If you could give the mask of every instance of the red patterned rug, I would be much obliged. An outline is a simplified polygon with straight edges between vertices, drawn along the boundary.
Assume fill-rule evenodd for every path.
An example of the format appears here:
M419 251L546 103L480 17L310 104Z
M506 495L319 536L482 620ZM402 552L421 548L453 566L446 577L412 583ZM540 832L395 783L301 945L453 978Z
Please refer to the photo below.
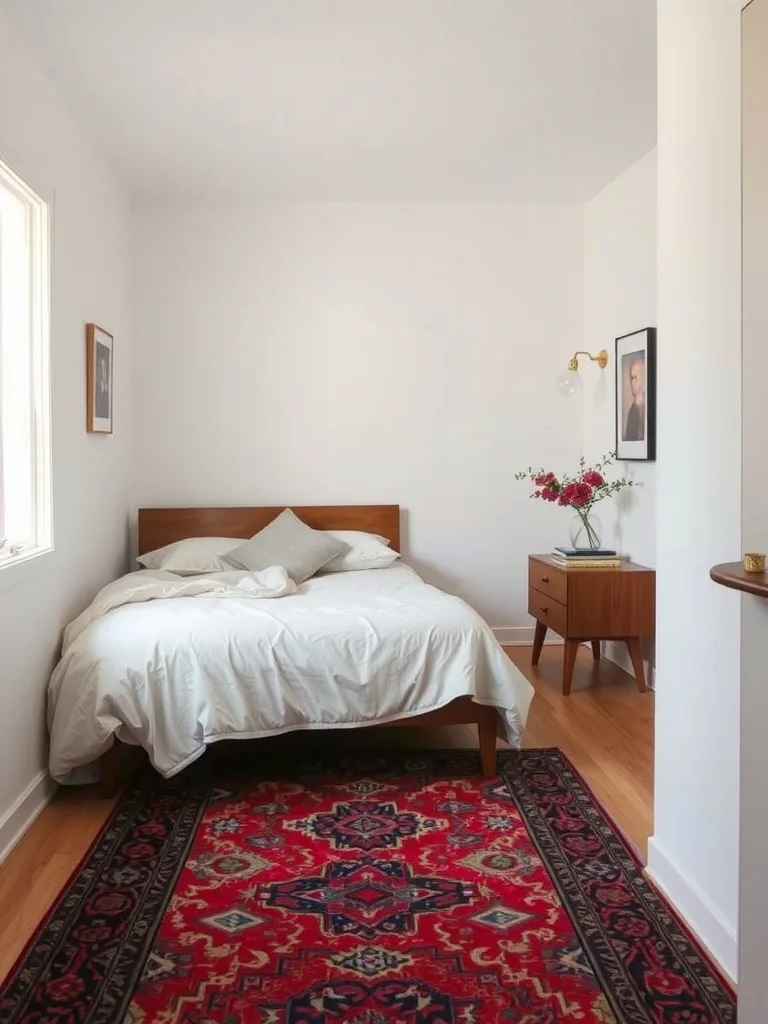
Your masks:
M479 777L476 755L464 752L350 756L329 765L315 762L246 779L206 778L204 769L166 785L152 779L128 793L0 991L2 1024L196 1024L550 1024L734 1024L735 999L647 881L628 848L561 753L545 750L500 755L501 777L490 781Z

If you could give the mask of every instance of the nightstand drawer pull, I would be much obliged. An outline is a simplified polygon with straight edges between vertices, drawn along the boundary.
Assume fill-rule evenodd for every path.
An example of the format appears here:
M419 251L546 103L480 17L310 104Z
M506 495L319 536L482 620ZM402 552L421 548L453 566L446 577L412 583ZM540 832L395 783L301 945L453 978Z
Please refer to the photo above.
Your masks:
M545 593L530 587L528 598L528 611L538 622L564 636L567 629L567 616L568 612L566 604L559 602L556 595Z
M568 604L568 575L566 570L558 568L542 560L542 561L532 557L529 561L529 588L538 591L545 600L548 596L553 601L564 605Z

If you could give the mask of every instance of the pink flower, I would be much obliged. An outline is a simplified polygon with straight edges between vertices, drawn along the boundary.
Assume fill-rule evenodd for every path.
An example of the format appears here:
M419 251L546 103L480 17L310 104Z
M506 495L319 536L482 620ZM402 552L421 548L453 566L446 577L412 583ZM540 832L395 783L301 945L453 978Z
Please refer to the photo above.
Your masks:
M556 482L556 475L550 471L548 472L543 472L534 477L533 481L536 486L544 486Z
M589 470L583 474L582 480L587 484L593 487L598 487L603 485L605 481L601 474L597 470Z
M565 486L560 493L558 499L558 504L562 506L567 506L571 504L571 500L574 492L574 484L570 483Z
M589 503L593 495L593 488L587 483L583 482L579 482L573 485L574 489L573 495L571 496L570 503L573 507L581 507Z
M562 490L557 498L558 502L561 506L582 507L590 503L593 496L593 488L588 484L582 481L567 484Z
M532 468L515 473L515 479L525 479L533 482L534 488L530 493L530 497L578 510L583 518L597 501L616 494L625 487L633 486L633 482L625 479L606 480L603 471L615 461L615 453L608 453L592 466L587 466L584 458L580 458L576 478L558 477L554 472L541 469L533 472Z

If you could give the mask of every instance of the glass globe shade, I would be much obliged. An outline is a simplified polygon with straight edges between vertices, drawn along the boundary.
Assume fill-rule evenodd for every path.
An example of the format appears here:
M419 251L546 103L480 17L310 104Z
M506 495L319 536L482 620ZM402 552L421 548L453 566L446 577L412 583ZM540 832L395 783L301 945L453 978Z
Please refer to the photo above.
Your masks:
M556 384L557 389L561 396L569 397L580 391L582 387L582 380L581 376L578 372L569 369L558 376Z

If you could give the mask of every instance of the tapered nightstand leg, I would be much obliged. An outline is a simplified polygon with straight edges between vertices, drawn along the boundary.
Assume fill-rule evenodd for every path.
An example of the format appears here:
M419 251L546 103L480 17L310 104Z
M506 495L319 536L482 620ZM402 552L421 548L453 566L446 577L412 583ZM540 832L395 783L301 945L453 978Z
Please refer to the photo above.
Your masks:
M592 641L591 644L593 655L594 660L601 660L601 650L600 641Z
M565 642L563 668L563 695L570 695L572 680L578 650L580 645L578 641L566 640Z
M532 663L534 666L538 664L547 631L547 626L543 623L537 620L535 629L535 633L533 646Z
M626 642L635 674L637 684L639 692L646 692L646 687L644 667L639 637L627 638Z

